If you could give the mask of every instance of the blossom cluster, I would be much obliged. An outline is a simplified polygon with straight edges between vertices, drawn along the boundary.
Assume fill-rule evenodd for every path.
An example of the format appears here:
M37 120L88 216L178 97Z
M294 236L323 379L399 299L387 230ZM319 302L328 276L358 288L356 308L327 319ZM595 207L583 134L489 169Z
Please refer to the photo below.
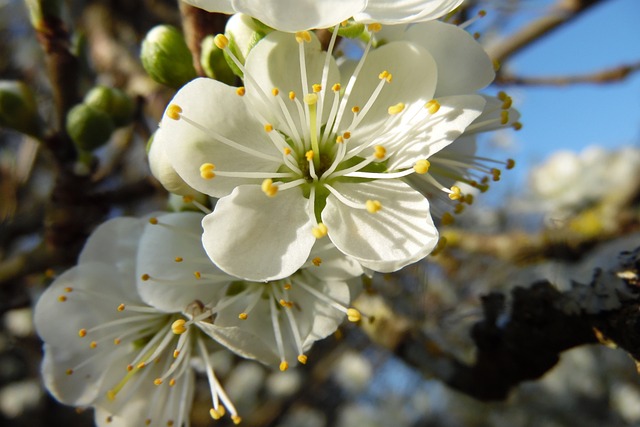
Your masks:
M306 363L312 343L334 333L344 318L356 323L367 316L352 306L362 275L396 271L431 254L440 243L436 222L446 223L474 199L463 187L485 191L513 161L498 162L476 156L476 134L519 124L507 94L492 96L478 94L494 79L493 63L475 39L459 26L435 20L456 8L462 0L382 1L261 1L188 0L190 4L212 11L235 14L229 21L226 34L212 39L243 83L232 85L210 78L194 78L179 89L167 107L148 153L152 172L165 188L199 210L156 214L143 218L114 218L101 225L88 240L77 265L57 278L41 297L36 308L36 327L45 344L43 375L48 390L64 404L94 408L99 426L188 425L196 372L206 375L211 396L210 416L216 420L228 413L235 424L241 417L217 378L212 354L224 350L286 370L291 364ZM362 53L357 60L338 56L341 30L357 26ZM325 47L311 30L328 28L333 34Z

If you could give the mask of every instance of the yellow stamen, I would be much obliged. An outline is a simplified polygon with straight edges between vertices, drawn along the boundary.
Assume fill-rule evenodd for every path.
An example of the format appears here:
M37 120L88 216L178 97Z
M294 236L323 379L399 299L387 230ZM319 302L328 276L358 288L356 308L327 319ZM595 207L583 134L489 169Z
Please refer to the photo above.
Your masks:
M63 302L67 301L67 297L63 295L61 295L58 298L58 300L59 302Z
M310 105L314 105L316 104L318 99L318 95L314 93L309 93L311 94L307 94L304 96L304 100L305 104Z
M174 260L175 262L179 263L183 261L183 258L181 257L175 257Z
M186 322L184 319L179 319L175 321L171 324L171 329L174 334L179 335L184 333L187 331L187 327L185 326Z
M141 274L141 280L144 281L148 281L150 278L151 277L147 274L143 274L142 276Z
M87 330L83 328L81 329L80 329L78 333L79 337L85 337L87 334Z
M515 160L511 159L509 159L507 160L506 169L509 170L510 170L514 168L515 166Z
M370 213L375 213L379 211L382 207L382 205L380 201L376 200L367 200L365 204L366 208L366 210Z
M153 225L157 225L158 223L158 219L155 217L153 217L149 219L149 223Z
M399 114L401 112L405 109L405 104L400 102L398 104L388 107L388 114L391 115Z
M448 212L446 212L442 215L442 219L441 221L443 226L445 226L453 224L455 221L455 220L452 214Z
M165 114L168 117L173 120L179 120L181 116L182 111L183 111L181 107L176 104L172 104L167 107Z
M316 257L312 259L312 263L317 267L321 265L322 261L323 260L319 257Z
M200 174L203 179L209 180L215 178L215 173L212 171L215 169L215 165L211 163L203 163L200 167Z
M248 318L248 314L244 312L242 313L240 313L238 317L239 317L240 320L246 320Z
M196 279L201 279L202 276L201 273L202 272L196 271L195 270L194 275Z
M439 102L437 100L433 99L425 104L425 108L427 109L430 114L434 114L439 111L439 110L441 106Z
M268 133L274 130L273 126L271 124L268 123L264 125L264 130Z
M338 83L337 83L332 86L332 91L337 92L339 92L341 89L341 85Z
M336 137L336 143L339 144L344 143L344 138L340 135Z
M307 43L311 42L311 37L309 32L307 31L300 31L295 33L295 38L298 43L307 42Z
M451 187L451 192L453 192L449 194L449 198L452 200L458 200L462 198L463 197L461 191L461 190L457 185L456 187L455 185Z
M117 310L121 312L125 310L125 304L121 303L117 308Z
M315 93L319 93L322 89L322 85L318 84L313 84L312 87L313 92Z
M302 354L297 357L298 361L302 364L306 364L308 359L308 357L306 355Z
M164 381L160 378L156 378L154 381L154 384L157 386L161 385L163 382Z
M312 150L310 150L305 153L305 158L306 156L307 161L312 161L314 157L314 151Z
M293 101L294 99L295 101L296 95L294 91L290 91L288 95L289 99Z
M351 133L349 131L345 131L342 136L343 136L344 139L348 139L351 138Z
M268 196L270 197L274 197L278 192L278 186L273 184L273 180L269 178L266 179L262 181L261 187L262 191Z
M229 43L229 41L227 37L222 34L219 34L214 37L214 43L219 49L223 50L228 47Z
M246 92L246 91L245 87L238 87L236 90L236 94L239 96L244 96Z
M376 145L375 147L374 145L374 157L381 160L386 156L386 148L380 145Z
M506 125L508 123L509 119L509 115L508 111L502 111L500 115L502 125Z
M284 155L288 155L291 154L292 150L288 147L285 147L283 150Z
M430 167L430 163L429 161L425 159L420 159L422 160L418 160L414 166L414 169L416 173L420 174L424 174L428 172Z
M356 106L352 107L351 111L354 113L358 113L360 111L360 107L359 106Z
M277 88L273 88L272 91L272 95L275 96L279 95L279 89Z
M324 223L320 222L318 225L312 228L312 233L317 240L326 236L328 232L328 228L327 227Z
M210 415L212 419L217 420L221 419L222 418L222 414L221 414L216 410L213 408L211 408L209 412Z
M232 415L231 418L234 424L234 425L238 425L242 422L242 418L240 416L236 415Z
M357 309L353 308L349 308L348 310L347 308L347 317L350 322L359 322L362 318L361 314Z
M171 378L173 379L170 379L169 384L170 387L173 387L176 383L176 382L175 378Z
M279 366L280 371L284 371L283 372L287 370L289 366L287 362L286 361L282 361Z
M368 31L374 33L378 32L382 29L382 25L378 23L370 23L372 24L368 24L367 27Z

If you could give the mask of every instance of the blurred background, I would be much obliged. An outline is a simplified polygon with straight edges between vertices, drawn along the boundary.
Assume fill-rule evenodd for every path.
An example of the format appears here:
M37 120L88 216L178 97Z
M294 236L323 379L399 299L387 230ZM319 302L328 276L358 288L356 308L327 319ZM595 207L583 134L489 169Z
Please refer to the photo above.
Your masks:
M594 269L619 270L621 252L640 248L640 3L636 0L467 0L454 20L462 23L484 9L488 14L467 27L500 65L496 81L485 92L492 95L505 90L521 114L522 129L496 132L480 140L480 154L497 160L515 159L516 165L449 225L441 229L449 244L437 254L396 274L373 276L355 306L387 322L381 327L346 325L330 338L316 344L306 365L283 373L228 355L219 355L215 370L248 426L312 427L461 426L640 426L640 381L633 358L624 350L588 344L563 352L560 361L539 379L517 384L507 396L489 401L462 387L451 387L450 370L457 363L473 364L477 353L470 331L488 312L481 307L482 296L494 291L505 294L508 320L512 289L547 280L560 292L573 298L574 283L592 284ZM105 218L120 215L138 215L167 207L167 192L151 177L146 162L145 146L174 90L149 78L139 61L140 43L148 31L157 24L170 24L184 29L188 40L198 39L198 31L223 32L225 16L209 16L171 0L54 1L63 12L58 26L33 29L27 5L48 2L0 0L0 81L19 80L33 91L42 123L0 127L0 426L92 426L93 414L60 405L44 391L38 374L42 347L31 322L33 302L52 279L71 265L90 230ZM133 101L133 120L111 133L106 143L87 158L75 158L60 140L66 110L97 84L122 89ZM192 417L192 426L211 426L206 392L198 394ZM409 333L419 332L425 345L418 364L399 345ZM66 58L62 51L74 53L76 75L58 75ZM590 315L618 308L594 302L585 309ZM75 82L76 94L60 93L70 78ZM36 142L41 128L47 143Z

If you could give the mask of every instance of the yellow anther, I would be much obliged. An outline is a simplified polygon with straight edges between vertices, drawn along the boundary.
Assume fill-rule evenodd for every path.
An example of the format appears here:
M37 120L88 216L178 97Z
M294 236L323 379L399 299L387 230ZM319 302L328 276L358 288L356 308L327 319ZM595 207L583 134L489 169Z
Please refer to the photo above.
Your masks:
M327 227L324 223L320 222L318 225L312 228L312 233L317 240L326 236L328 232L328 228Z
M360 107L358 106L353 106L351 110L354 114L359 112L360 111Z
M173 427L174 425L174 421L172 420L168 420L166 424L167 426L168 427Z
M388 82L386 83L391 83L393 78L393 75L390 73L388 73L385 79Z
M514 122L512 126L513 126L514 130L518 131L521 130L523 126L521 122Z
M311 94L306 94L304 97L304 101L307 105L311 106L316 104L318 99L318 95L314 93L309 93Z
M494 71L496 71L496 72L500 69L501 65L500 61L496 60L493 60L493 63L492 63Z
M274 96L278 96L279 94L279 89L277 88L273 88L272 91L272 95Z
M414 171L419 174L424 174L428 172L430 167L430 163L429 161L425 159L420 159L422 160L418 160L414 166Z
M125 310L125 304L121 303L117 308L117 310L121 312Z
M221 419L222 418L222 414L221 414L216 410L213 408L211 408L209 412L210 415L212 419L217 420Z
M288 147L285 147L283 150L284 155L288 155L291 154L292 150Z
M485 10L481 10L478 12L478 16L482 17L486 16L487 12Z
M175 378L171 378L173 379L170 379L169 384L170 387L173 387L176 383L176 382Z
M289 99L293 101L294 99L295 101L296 95L294 91L290 91L288 95Z
M181 107L176 104L170 104L167 108L165 113L167 117L168 117L173 120L179 120L181 116L182 111L183 111Z
M179 263L183 261L183 258L181 257L175 257L174 260L175 262Z
M282 307L288 308L292 308L294 305L295 304L291 301L288 301L280 298L279 303Z
M72 375L74 371L72 370L74 369L68 369L65 371L66 375Z
M455 221L455 220L452 214L448 212L446 212L442 215L442 219L441 222L443 226L445 226L453 224Z
M64 290L65 292L69 293L73 291L73 288L71 287L65 287Z
M463 213L465 206L463 203L459 203L461 204L456 205L454 209L454 213L457 214Z
M290 290L292 287L291 283L285 283L283 286L284 289L286 290Z
M222 34L219 34L214 37L214 43L219 49L223 50L228 47L229 43L229 41L227 37Z
M312 259L312 263L317 267L319 267L321 265L322 261L323 260L319 257L316 257Z
M189 203L193 202L194 198L194 196L190 195L184 195L182 199L184 203Z
M345 131L342 136L343 136L344 139L348 139L351 138L351 133L349 131Z
M282 361L279 366L280 371L285 371L287 370L289 366L287 362L286 361Z
M147 426L151 424L152 420L150 418L146 418L144 422Z
M507 97L504 101L501 107L504 110L508 110L512 105L512 99L511 97Z
M425 108L427 109L430 114L434 114L439 111L439 110L441 106L439 102L434 99L429 101L425 104Z
M308 357L306 355L302 354L300 354L297 358L300 364L306 364L308 359Z
M506 125L508 123L509 119L509 115L508 111L502 111L500 115L501 123L502 125Z
M478 32L474 32L476 33L473 33L473 37L476 41L477 40L481 37L481 34Z
M119 345L121 343L121 339L117 338L115 338L114 341L114 345Z
M269 178L265 179L264 179L261 185L262 190L266 195L270 197L274 197L278 192L278 186L273 184L273 180Z
M481 179L481 183L483 184L487 184L489 181L489 177L485 176Z
M92 341L90 344L90 348L95 349L97 347L97 343L96 341Z
M515 166L515 160L511 159L507 159L506 165L506 169L509 170L513 169Z
M187 327L185 326L186 322L184 319L179 319L175 321L171 324L171 329L174 334L178 335L182 334L187 331Z
M341 136L339 134L336 138L336 143L339 144L344 143L344 138Z
M368 24L367 27L368 31L374 33L378 32L382 29L382 25L379 23L370 23L372 24Z
M451 187L451 193L449 194L449 198L452 200L458 200L462 198L463 197L461 191L461 190L457 185L456 187L455 185Z
M492 176L493 181L499 181L501 176L501 171L498 169L495 168L491 170Z
M332 86L332 91L337 92L339 92L341 89L341 85L338 83L337 83Z
M390 74L389 72L385 70L386 71L381 72L378 76L379 79L381 80L386 79L389 75Z
M497 95L497 98L502 101L505 101L508 97L508 95L503 91L499 91Z
M163 382L164 381L160 378L156 378L154 381L154 384L157 386L161 385Z
M375 213L382 209L382 205L380 201L376 200L367 200L365 204L366 210L370 213Z
M240 313L238 317L239 317L240 320L246 320L248 318L248 314L244 312L242 313Z
M149 223L153 225L157 225L158 223L158 219L155 217L153 217L149 219Z
M78 333L79 337L85 337L87 334L87 330L83 328L81 329L80 329Z
M307 31L300 31L295 33L295 38L298 43L307 42L307 43L311 42L311 36L309 32Z
M234 424L234 425L238 425L242 422L242 418L240 416L236 415L232 415L231 418Z
M314 153L313 150L310 150L305 153L305 158L306 156L307 161L312 161L314 157Z
M398 104L388 107L388 114L390 115L394 115L398 114L404 110L405 108L405 104L403 103L398 103Z
M268 133L274 130L273 125L272 125L268 123L264 125L264 130Z
M215 178L215 173L212 171L215 169L215 165L211 163L204 163L199 167L201 177L207 180Z
M359 322L362 318L361 314L357 309L353 308L348 308L347 311L347 317L350 322Z
M193 273L195 278L197 279L201 279L202 277L202 276L201 272L197 271L196 271Z
M472 205L474 202L474 198L473 194L468 194L464 196L464 200L463 201L469 205Z
M150 278L149 274L144 274L142 275L141 276L141 280L144 281L148 281Z
M322 89L322 85L318 84L313 84L312 87L312 91L315 93L319 93Z
M61 295L58 297L58 301L60 302L64 302L67 301L67 297L65 295Z
M175 359L180 355L180 351L176 349L173 352L173 358Z
M245 87L238 87L236 90L236 94L239 96L244 96L246 92L246 91Z
M374 157L381 160L386 156L386 148L380 145L376 145L375 147L374 145Z
M127 365L126 369L129 373L130 372L135 368L131 365Z

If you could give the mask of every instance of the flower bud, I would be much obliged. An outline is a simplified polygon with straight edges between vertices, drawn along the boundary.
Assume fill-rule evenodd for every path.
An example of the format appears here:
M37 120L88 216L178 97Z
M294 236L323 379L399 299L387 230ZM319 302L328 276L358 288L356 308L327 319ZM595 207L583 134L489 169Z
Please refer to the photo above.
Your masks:
M229 48L242 64L244 64L247 56L253 47L266 36L267 32L264 25L260 25L248 15L237 13L229 19L225 28L225 35L229 40ZM229 66L237 76L242 77L242 73L232 60L225 53L225 58Z
M216 46L214 40L215 38L212 34L203 39L201 47L201 57L200 59L202 67L208 77L212 78L231 85L234 83L235 77L234 73L226 61L224 52Z
M68 112L66 120L66 130L78 149L84 151L90 151L100 147L108 141L114 129L113 122L107 113L86 104L78 104Z
M166 25L160 25L150 29L142 43L141 58L143 66L149 75L157 82L177 89L197 76L193 63L193 59L188 47L182 35L176 28Z
M101 86L97 86L87 93L84 99L84 103L96 109L104 112L109 115L116 127L124 126L130 123L132 119L134 111L134 104L130 97L122 91L118 89Z
M18 81L0 81L0 126L10 128L23 133L36 137L40 137L42 129L40 119L38 115L35 99L31 90L26 84Z
M365 29L365 25L361 23L353 21L352 19L341 24L338 28L338 36L351 39L355 39L361 36ZM333 28L329 28L330 31L333 31Z

